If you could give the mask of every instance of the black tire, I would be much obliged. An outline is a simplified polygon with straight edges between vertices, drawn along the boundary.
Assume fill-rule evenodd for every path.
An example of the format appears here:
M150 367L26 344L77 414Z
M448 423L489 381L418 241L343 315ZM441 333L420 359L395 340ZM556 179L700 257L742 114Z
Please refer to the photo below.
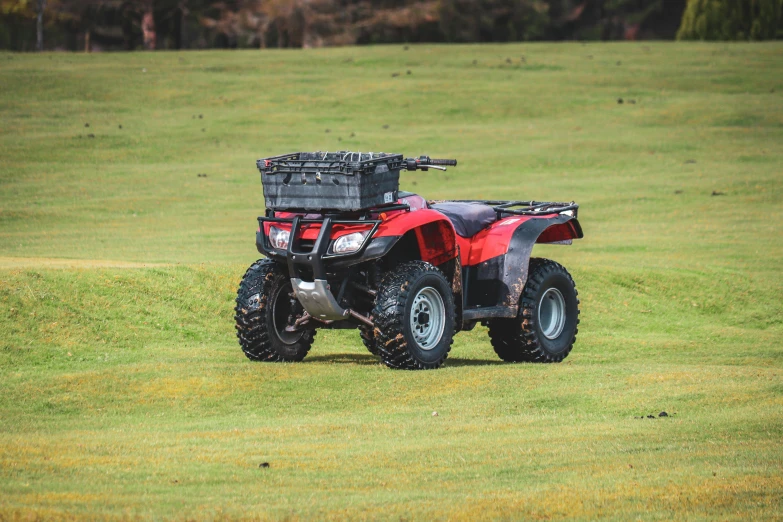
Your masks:
M489 322L489 334L493 348L501 359L508 362L536 362L545 363L560 362L568 356L576 340L579 321L579 305L578 294L573 280L568 272L562 265L550 260L539 258L531 258L528 279L521 296L518 317L514 319L496 319ZM539 310L543 298L553 301L562 302L564 309L562 327L558 328L559 322L553 319L541 324ZM545 304L548 309L556 308L560 305ZM545 317L546 320L557 314L552 314Z
M360 337L364 345L371 354L375 356L380 355L377 345L375 330L363 325L359 326ZM367 271L367 278L371 289L377 290L381 282L383 272L381 262L377 260ZM375 297L368 296L368 304L370 308L374 307L375 301ZM372 316L369 317L372 321Z
M451 348L454 333L455 309L450 284L441 271L431 264L421 261L411 261L400 265L383 277L377 295L372 315L376 326L375 338L377 350L384 364L392 368L405 369L435 369L443 364ZM415 301L419 313L414 319L418 333L414 333L411 324Z
M256 262L248 268L240 284L236 298L235 317L237 335L241 349L250 360L275 362L292 361L300 361L306 356L312 345L315 331L307 329L294 333L289 333L284 330L293 307L298 306L298 302L291 298L292 290L290 280L284 270L276 263L265 258Z
M379 356L380 354L375 337L374 330L366 326L360 326L359 329L361 339L364 345L371 354L375 356Z

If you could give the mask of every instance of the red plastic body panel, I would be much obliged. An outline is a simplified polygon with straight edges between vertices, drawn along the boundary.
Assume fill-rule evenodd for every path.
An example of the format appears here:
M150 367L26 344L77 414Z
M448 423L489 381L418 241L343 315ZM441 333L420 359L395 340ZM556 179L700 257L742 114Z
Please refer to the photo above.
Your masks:
M496 222L486 229L481 231L469 240L462 240L470 244L469 254L462 261L463 266L470 266L479 264L493 258L507 253L513 235L517 228L530 220L543 219L551 219L557 214L548 214L539 216L514 216L506 217ZM538 238L536 243L548 243L578 238L579 236L570 221L566 223L553 225L545 230ZM461 251L466 251L461 243Z
M539 243L551 243L576 239L582 237L575 227L575 221L568 221L568 222L551 226L541 233L536 242Z
M457 253L457 236L451 223L444 215L436 211L428 209L423 209L415 212L397 211L385 216L384 222L380 225L374 237L399 237L412 230L415 232L422 259L435 265L439 265L456 257Z
M400 237L411 230L415 233L422 259L435 265L439 265L456 257L457 253L457 236L451 223L444 215L436 211L428 209L412 210L413 211L398 210L371 216L382 221L373 237ZM331 238L335 239L354 232L365 231L371 229L372 225L368 223L367 225L343 225L337 224L333 226ZM314 241L318 236L321 227L319 223L301 225L301 239ZM266 222L264 226L264 232L268 237L271 226L290 231L291 225L287 223L274 223ZM282 212L277 212L274 217L291 218L301 214ZM302 217L317 219L318 215Z
M452 253L454 240L459 250L461 266L477 265L490 259L507 253L513 235L517 228L530 220L539 219L549 220L557 214L549 214L538 216L514 216L503 218L471 238L464 238L456 234L450 221L442 214L434 210L426 209L416 212L398 211L389 216L376 232L375 237L390 236L401 236L415 228L423 259L437 265L454 257ZM547 243L579 238L579 236L571 221L566 223L553 225L545 230L538 238L537 243ZM438 227L422 227L432 223L439 223ZM441 259L444 261L434 262Z
M402 236L407 232L423 225L437 221L445 221L454 232L447 218L442 214L436 211L428 209L421 210L408 212L406 211L397 211L389 213L385 218L374 237L395 236ZM385 215L381 214L382 218Z
M368 223L367 225L346 225L334 224L332 231L331 238L336 239L345 235L356 232L367 231L372 228L372 224ZM301 225L301 239L313 241L317 239L321 226L320 222L315 224L305 224ZM283 230L291 230L291 224L287 223L274 223L266 222L264 225L264 232L268 237L271 225ZM282 213L277 213L276 217L280 217L285 218L294 216L294 214Z
M464 238L456 234L450 221L441 213L431 209L411 207L417 209L410 211L399 210L372 216L383 221L373 237L400 237L413 229L423 260L438 265L455 257L458 248L461 266L473 266L507 253L513 235L517 228L530 220L539 219L551 219L557 215L551 214L536 216L512 216L501 219L471 238ZM553 225L542 232L536 243L548 243L573 239L580 237L570 221L566 223ZM373 225L345 225L335 224L332 233L332 239L356 232L369 230ZM302 225L302 239L315 241L322 225L316 223ZM265 223L265 232L268 236L270 226L290 230L290 225L285 223ZM276 217L289 218L298 214L283 212L277 212ZM308 217L317 218L321 216L314 215Z
M469 239L456 235L453 231L453 227L445 218L417 220L404 220L395 222L393 226L386 227L382 224L375 236L400 236L412 229L428 223L445 221L443 228L439 229L440 233L453 236L459 249L461 265L468 266L477 265L495 257L503 255L507 252L513 235L517 228L524 223L533 219L550 219L555 215L544 215L540 216L517 216L504 218ZM536 243L549 243L579 238L571 222L568 223L553 225L545 230L538 239ZM424 252L438 250L437 231L434 236L430 234L418 235L420 249ZM439 248L451 251L452 245L448 242Z
M372 224L368 223L367 225L345 225L337 224L333 225L331 238L336 239L345 235L356 232L367 231L372 228ZM314 241L318 236L321 226L320 222L312 224L305 224L301 225L301 239ZM287 223L276 223L266 222L264 225L264 231L267 236L269 235L270 227L274 226L279 229L290 231L291 225ZM276 212L275 217L284 218L292 218L298 215L302 217L302 214L286 212ZM315 214L303 216L305 218L320 219L320 215Z
M529 216L515 216L504 218L496 222L488 228L475 235L470 241L471 245L470 251L467 259L463 264L467 266L476 265L494 257L505 254L508 250L509 245L513 234L517 227L529 220L537 218Z

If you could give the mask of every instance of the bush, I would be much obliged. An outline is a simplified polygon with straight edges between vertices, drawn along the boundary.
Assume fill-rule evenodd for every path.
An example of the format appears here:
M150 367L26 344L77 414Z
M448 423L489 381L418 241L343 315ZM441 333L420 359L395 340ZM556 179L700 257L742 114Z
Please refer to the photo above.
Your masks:
M677 36L677 40L760 40L776 38L778 29L781 25L781 8L783 0L689 0Z

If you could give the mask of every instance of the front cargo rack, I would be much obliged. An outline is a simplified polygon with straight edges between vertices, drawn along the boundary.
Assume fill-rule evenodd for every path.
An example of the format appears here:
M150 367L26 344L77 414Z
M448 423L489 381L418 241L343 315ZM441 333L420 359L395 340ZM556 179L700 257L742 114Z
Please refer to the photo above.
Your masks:
M403 154L341 151L333 152L322 152L298 152L257 160L259 170L277 174L326 173L339 173L347 175L366 174L372 174L379 165L385 165L391 170L399 170L403 164Z
M339 151L335 152L298 152L257 160L257 166L260 172L267 207L275 210L298 209L316 210L355 211L395 202L399 188L399 174L404 165L403 154Z

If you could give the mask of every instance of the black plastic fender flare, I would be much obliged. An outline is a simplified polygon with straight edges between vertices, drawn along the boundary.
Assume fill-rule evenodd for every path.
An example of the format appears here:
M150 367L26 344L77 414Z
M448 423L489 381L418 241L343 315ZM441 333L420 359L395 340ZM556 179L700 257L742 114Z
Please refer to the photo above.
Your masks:
M505 295L499 296L498 305L505 307L514 307L515 311L528 277L530 257L539 236L550 227L573 221L574 230L576 234L574 239L583 237L581 226L575 217L565 214L561 214L550 218L540 218L527 220L516 228L513 234L504 260L502 277L503 283L502 287L505 291Z

